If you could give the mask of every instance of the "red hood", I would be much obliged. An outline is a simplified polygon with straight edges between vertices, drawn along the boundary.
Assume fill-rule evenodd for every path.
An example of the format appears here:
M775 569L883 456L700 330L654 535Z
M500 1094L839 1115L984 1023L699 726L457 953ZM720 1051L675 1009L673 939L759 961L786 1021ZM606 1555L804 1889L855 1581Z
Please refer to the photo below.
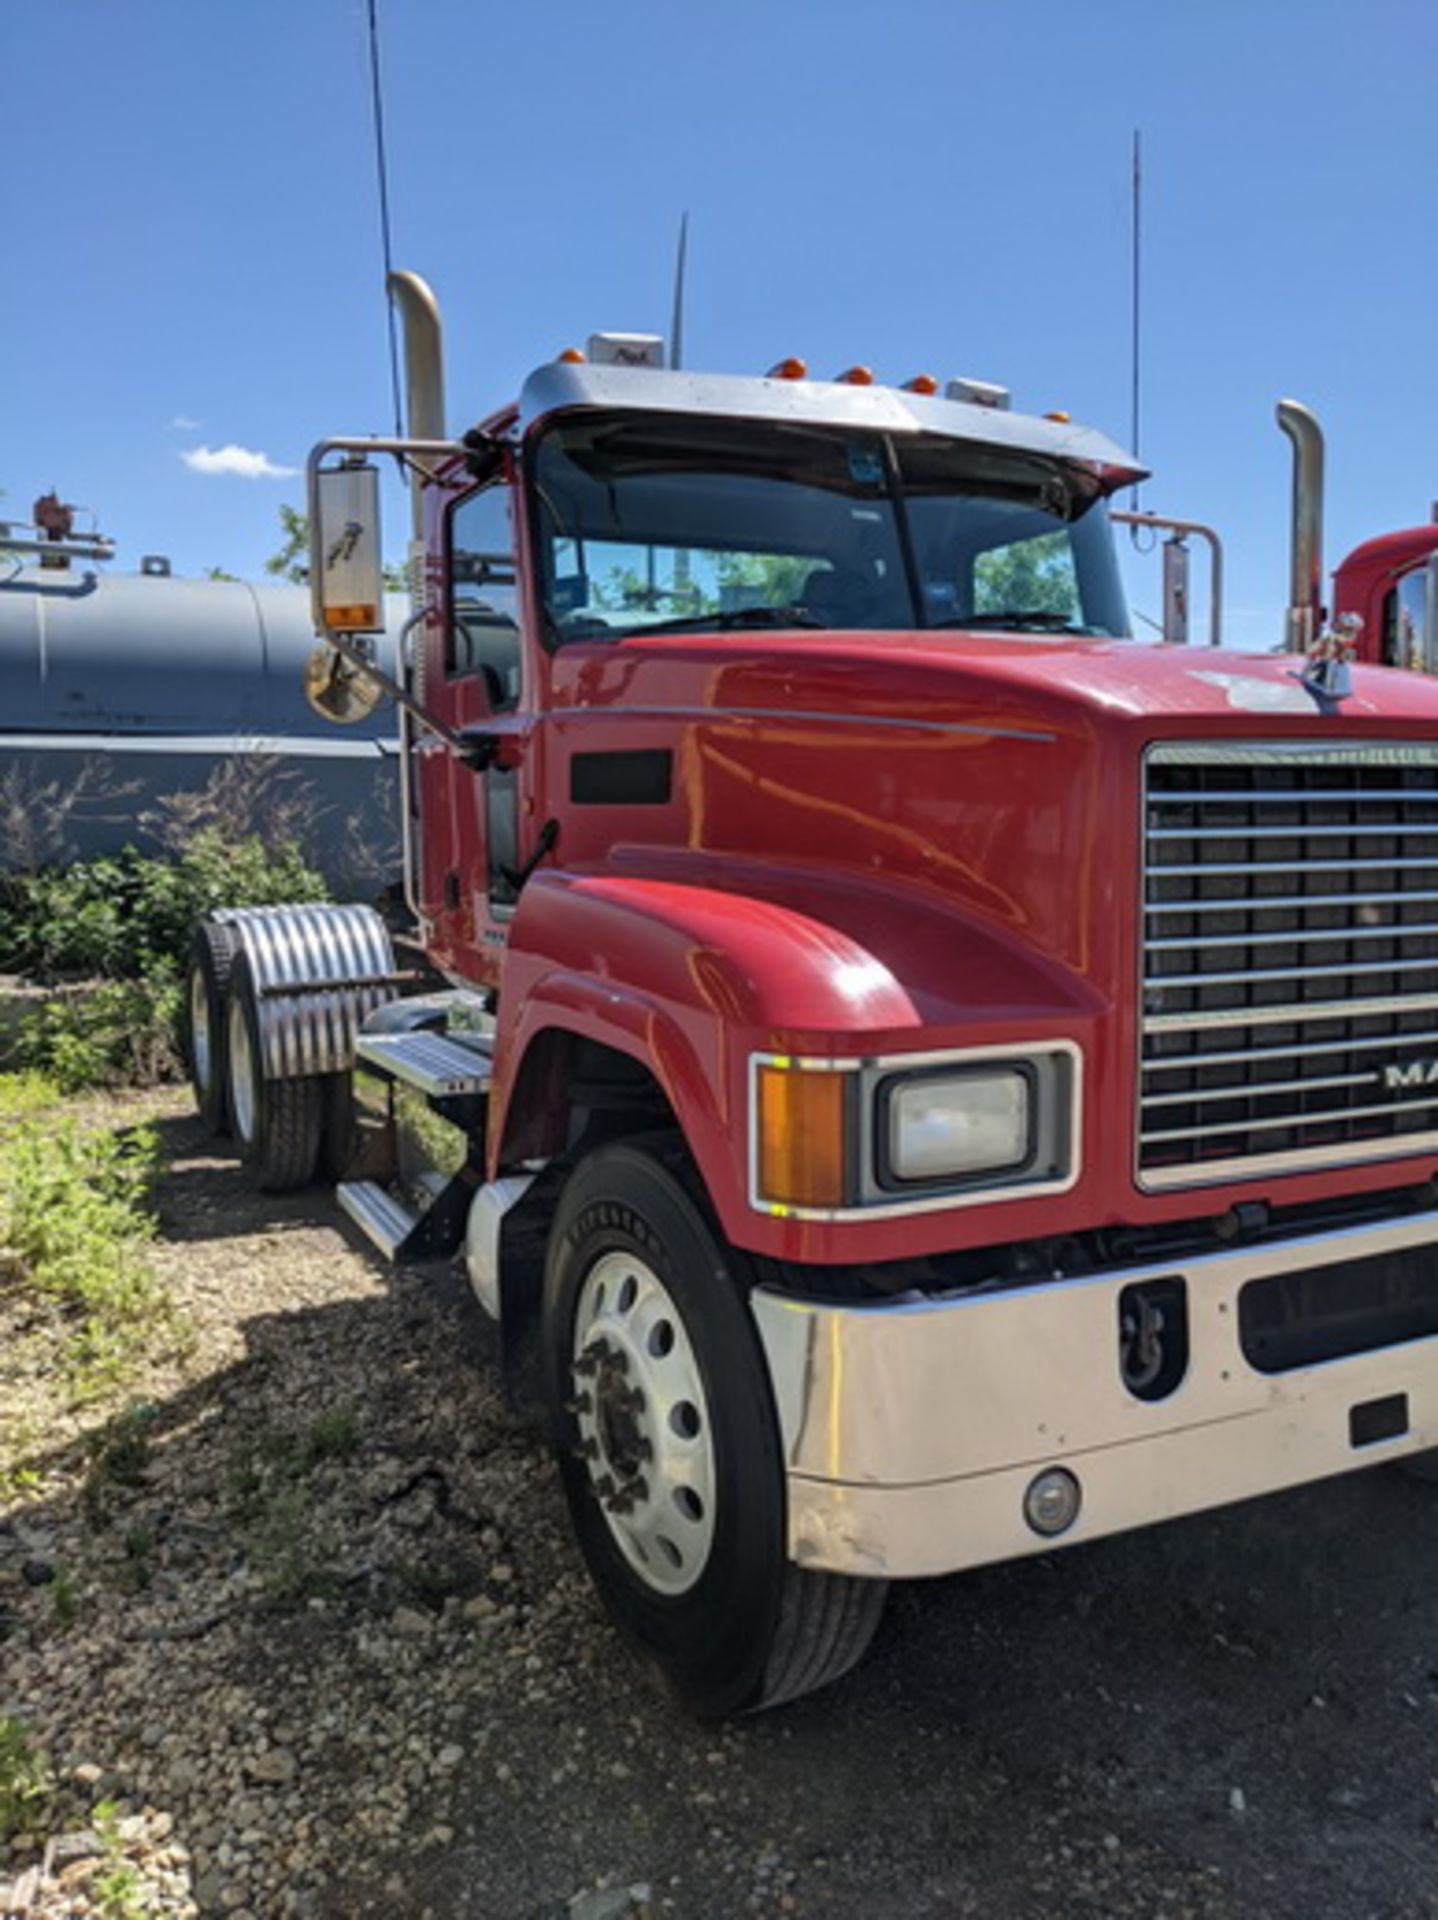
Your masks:
M898 632L825 636L767 636L760 647L752 634L723 636L688 651L687 664L710 667L708 704L718 707L813 706L870 717L904 717L971 722L979 712L996 723L1079 718L1076 709L1113 720L1143 722L1146 734L1193 731L1192 723L1220 721L1219 732L1336 735L1358 724L1438 725L1438 681L1385 669L1354 666L1351 692L1335 715L1325 715L1301 683L1303 661L1291 654L1254 654L1109 641L945 637ZM611 652L635 663L660 653L677 664L675 642L632 641Z

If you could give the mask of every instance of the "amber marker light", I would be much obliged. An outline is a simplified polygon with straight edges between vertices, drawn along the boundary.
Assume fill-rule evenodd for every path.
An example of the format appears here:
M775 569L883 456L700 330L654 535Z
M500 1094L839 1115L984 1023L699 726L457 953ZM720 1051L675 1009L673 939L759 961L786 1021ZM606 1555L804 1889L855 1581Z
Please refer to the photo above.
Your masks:
M586 363L587 357L583 351L577 348L570 347L563 350L557 357L560 363L577 365Z
M926 396L931 396L937 394L939 384L936 378L929 374L925 373L917 375L905 383L903 390Z
M837 376L837 383L868 387L874 383L874 376L871 368L857 363Z
M780 1212L788 1207L836 1208L845 1202L847 1076L839 1071L807 1070L785 1061L758 1066L756 1125L758 1130L757 1174L760 1199Z
M327 628L335 632L360 631L375 627L378 609L370 602L344 605L324 606L323 619Z
M1045 413L1044 418L1050 421L1065 424L1070 423L1071 417L1067 410L1052 410Z
M789 356L775 363L768 371L766 378L788 380L802 380L807 378L808 372L807 362L799 356Z

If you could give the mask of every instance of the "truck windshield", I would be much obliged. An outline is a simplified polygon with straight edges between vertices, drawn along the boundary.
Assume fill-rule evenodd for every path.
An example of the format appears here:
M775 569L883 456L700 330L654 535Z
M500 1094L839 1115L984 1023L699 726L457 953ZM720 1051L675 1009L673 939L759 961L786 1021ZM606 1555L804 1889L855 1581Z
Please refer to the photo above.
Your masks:
M778 626L850 629L977 628L1039 634L1127 635L1129 629L1099 479L1087 469L1050 458L971 442L696 417L593 413L561 421L542 435L532 463L542 597L552 641L616 637L644 632Z

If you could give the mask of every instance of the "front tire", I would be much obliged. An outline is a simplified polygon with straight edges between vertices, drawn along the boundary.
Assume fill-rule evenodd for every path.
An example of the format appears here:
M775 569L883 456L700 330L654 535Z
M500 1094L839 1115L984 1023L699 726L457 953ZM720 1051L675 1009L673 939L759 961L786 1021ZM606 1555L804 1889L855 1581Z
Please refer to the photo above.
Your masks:
M638 1146L621 1142L599 1148L580 1164L560 1197L550 1241L543 1305L546 1387L560 1472L577 1537L597 1589L622 1633L684 1707L705 1719L791 1700L838 1677L862 1656L880 1620L886 1584L799 1569L786 1559L784 1485L780 1437L765 1363L748 1305L742 1258L725 1247L674 1171Z
M264 1078L257 991L248 957L241 952L231 969L226 1029L229 1061L229 1106L231 1129L243 1160L256 1184L264 1191L282 1192L304 1187L315 1178L324 1116L324 1089L321 1077Z

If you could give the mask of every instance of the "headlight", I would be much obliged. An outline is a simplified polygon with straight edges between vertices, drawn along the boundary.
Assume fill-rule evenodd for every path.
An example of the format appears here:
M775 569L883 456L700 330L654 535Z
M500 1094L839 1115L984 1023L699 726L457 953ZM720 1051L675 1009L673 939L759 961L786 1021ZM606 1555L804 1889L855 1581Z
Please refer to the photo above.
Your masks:
M1007 1065L894 1080L887 1089L885 1141L888 1174L897 1182L923 1182L1023 1168L1033 1157L1035 1121L1031 1068Z

